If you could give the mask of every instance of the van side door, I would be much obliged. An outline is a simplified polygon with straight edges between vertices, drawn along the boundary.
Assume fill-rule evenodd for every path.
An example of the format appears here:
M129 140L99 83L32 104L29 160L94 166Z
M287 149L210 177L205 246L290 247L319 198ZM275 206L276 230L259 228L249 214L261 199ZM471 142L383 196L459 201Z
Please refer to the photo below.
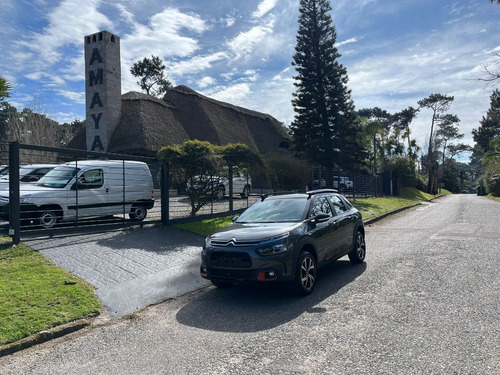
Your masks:
M69 216L87 217L92 216L104 216L108 214L109 207L107 206L106 189L104 185L104 172L102 168L95 168L83 171L78 176L76 181L72 186L68 195L68 210Z

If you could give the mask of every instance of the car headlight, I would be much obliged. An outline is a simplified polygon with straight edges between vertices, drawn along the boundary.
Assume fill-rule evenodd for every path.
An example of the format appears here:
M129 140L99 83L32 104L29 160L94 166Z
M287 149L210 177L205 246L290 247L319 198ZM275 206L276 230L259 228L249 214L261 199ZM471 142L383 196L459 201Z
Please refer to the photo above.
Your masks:
M287 245L283 243L279 244L271 245L263 247L257 249L257 252L261 255L266 256L280 254L286 252L288 249Z
M20 196L20 202L21 204L25 203L29 203L31 196L31 194L27 195Z

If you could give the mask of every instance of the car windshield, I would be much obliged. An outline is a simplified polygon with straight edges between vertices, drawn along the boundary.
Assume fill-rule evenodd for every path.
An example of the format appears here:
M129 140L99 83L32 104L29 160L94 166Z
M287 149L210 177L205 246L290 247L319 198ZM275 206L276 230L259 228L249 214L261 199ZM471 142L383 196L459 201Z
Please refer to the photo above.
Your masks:
M303 220L307 203L307 197L298 197L300 198L286 199L266 199L263 201L258 201L248 208L236 221L238 223L263 223L286 222L299 222Z
M50 171L38 181L36 185L41 186L53 188L64 188L73 178L77 173L79 169L72 167L64 166L60 166Z

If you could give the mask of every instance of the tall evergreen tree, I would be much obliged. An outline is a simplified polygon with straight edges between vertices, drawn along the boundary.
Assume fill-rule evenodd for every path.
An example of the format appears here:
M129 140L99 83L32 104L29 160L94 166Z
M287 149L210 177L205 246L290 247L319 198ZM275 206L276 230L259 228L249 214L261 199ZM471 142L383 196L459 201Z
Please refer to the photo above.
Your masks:
M337 61L341 56L336 47L336 31L329 13L332 9L328 0L301 0L299 7L299 26L297 36L296 52L292 64L296 69L297 74L294 78L296 89L292 102L296 115L291 127L295 150L311 161L326 167L333 167L337 166L347 169L357 168L366 161L366 152L361 141L361 125L355 121L354 106L347 86L348 78L346 69Z
M490 150L490 141L494 139L500 139L500 90L496 89L490 97L490 106L485 118L484 115L480 122L480 126L472 131L474 141L478 144L484 153Z

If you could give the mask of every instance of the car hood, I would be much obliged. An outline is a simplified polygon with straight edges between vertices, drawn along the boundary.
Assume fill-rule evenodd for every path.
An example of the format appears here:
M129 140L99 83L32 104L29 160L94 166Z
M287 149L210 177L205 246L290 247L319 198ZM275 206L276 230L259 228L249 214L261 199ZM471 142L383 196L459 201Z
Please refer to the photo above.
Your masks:
M226 227L220 229L213 233L209 236L210 240L225 242L235 240L238 242L258 242L277 237L290 232L302 224L302 222L295 222L291 223L268 223L250 224L234 223Z
M54 188L50 188L34 184L28 183L21 183L20 186L20 196L24 195L42 192L40 195L42 196L45 192L51 192L59 190L63 191L62 190L64 189L59 189L55 190ZM9 196L9 192L8 187L6 189L2 189L0 193L1 196L7 197Z

